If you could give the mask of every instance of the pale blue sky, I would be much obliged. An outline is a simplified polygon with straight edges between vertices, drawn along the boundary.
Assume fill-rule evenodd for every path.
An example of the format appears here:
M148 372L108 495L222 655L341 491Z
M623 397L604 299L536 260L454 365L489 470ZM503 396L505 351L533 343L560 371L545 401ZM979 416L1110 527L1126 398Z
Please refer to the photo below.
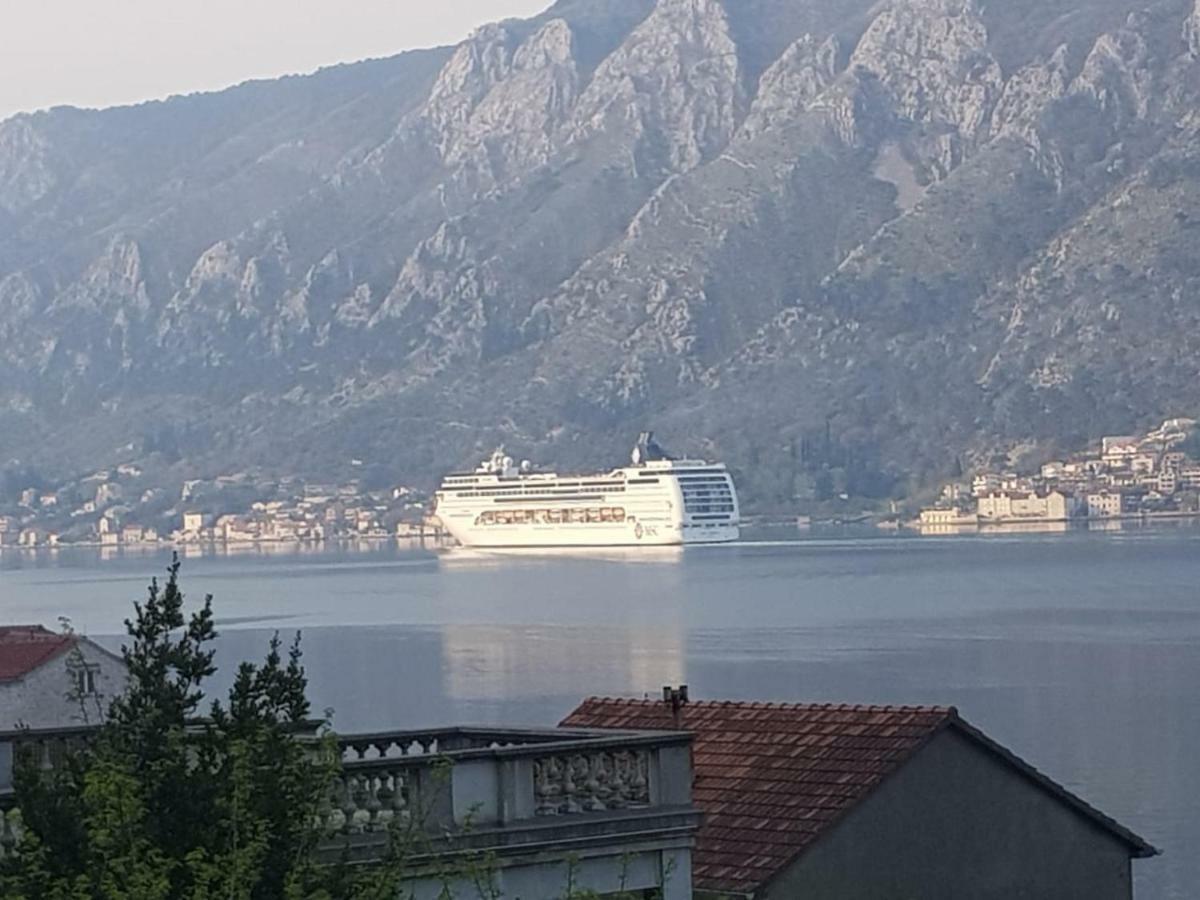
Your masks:
M335 63L388 55L407 49L456 42L481 23L513 16L529 16L551 5L551 0L0 0L0 120L16 112L56 105L109 106L201 90L217 89L246 80L312 70Z

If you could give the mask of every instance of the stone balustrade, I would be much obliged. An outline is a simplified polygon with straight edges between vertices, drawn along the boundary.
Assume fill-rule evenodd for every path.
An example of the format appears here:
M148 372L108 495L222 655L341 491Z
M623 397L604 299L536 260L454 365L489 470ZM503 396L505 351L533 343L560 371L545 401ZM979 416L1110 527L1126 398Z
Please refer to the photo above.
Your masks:
M652 733L577 732L558 729L512 730L454 729L436 732L346 736L339 738L343 765L321 819L332 835L368 835L386 831L395 822L416 823L433 833L466 828L506 827L556 818L690 805L690 737L684 733Z
M598 811L648 807L650 803L650 750L642 748L633 750L598 750L541 757L534 759L534 783L537 816L553 816Z
M691 802L691 736L680 732L593 732L565 729L452 729L337 736L341 765L319 817L324 836L322 855L366 863L381 858L395 825L421 837L415 842L424 856L478 851L497 857L519 896L555 896L552 885L563 876L562 860L584 853L601 883L609 884L631 853L639 859L646 888L662 885L663 859L687 861L699 816ZM95 732L81 729L61 732L20 732L0 736L0 859L14 851L21 829L11 778L14 759L23 757L43 766L54 766L64 753L85 744Z

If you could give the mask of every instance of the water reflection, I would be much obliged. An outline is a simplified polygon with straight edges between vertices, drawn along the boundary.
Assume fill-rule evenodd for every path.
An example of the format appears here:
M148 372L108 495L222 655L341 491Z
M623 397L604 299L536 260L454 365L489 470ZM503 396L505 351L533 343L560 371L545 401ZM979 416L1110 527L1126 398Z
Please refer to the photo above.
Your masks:
M578 699L588 695L637 696L657 694L663 685L686 683L686 645L682 629L661 627L566 629L547 626L451 626L443 629L444 691L455 703L500 702L515 697L545 697L549 695Z
M957 704L965 717L1165 850L1165 857L1136 866L1138 900L1186 900L1199 882L1200 770L1194 759L1200 736L1200 530L1183 526L1156 531L1122 522L1114 533L972 535L963 538L783 541L685 552L674 559L620 558L373 551L363 555L205 556L186 562L185 589L216 593L221 620L220 663L226 676L242 658L261 658L272 629L303 630L314 705L335 709L335 723L343 732L464 722L540 724L556 721L587 694L656 695L663 684L688 682L695 697L792 701ZM63 613L94 634L113 633L167 556L121 556L107 563L61 555L55 563L0 556L0 620L52 622Z

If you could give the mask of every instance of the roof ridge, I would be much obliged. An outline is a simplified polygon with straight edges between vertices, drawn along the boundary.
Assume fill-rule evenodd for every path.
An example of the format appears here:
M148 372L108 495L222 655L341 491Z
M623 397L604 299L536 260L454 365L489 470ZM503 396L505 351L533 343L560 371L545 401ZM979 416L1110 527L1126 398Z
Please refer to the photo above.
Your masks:
M805 710L903 712L933 713L950 716L958 716L957 708L951 705L848 703L836 703L809 701L779 701L773 702L723 699L719 700L692 700L685 703L683 708L765 710L788 711ZM654 707L670 705L668 701L652 697L607 697L592 696L582 701L582 705L599 703L632 706Z

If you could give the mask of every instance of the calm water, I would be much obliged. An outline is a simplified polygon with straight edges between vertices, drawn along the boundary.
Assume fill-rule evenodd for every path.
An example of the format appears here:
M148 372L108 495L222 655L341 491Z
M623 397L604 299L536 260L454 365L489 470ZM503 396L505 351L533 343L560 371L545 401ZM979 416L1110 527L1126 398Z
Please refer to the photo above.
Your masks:
M333 708L337 728L348 731L461 723L547 724L559 720L586 694L655 695L664 684L689 683L694 697L794 701L953 704L970 721L1165 851L1165 856L1136 864L1139 900L1200 897L1200 529L1062 536L812 541L750 544L649 557L505 557L399 551L207 557L186 560L183 583L193 596L215 593L223 664L260 653L271 631L302 631L316 709ZM52 556L0 555L0 621L52 623L68 615L76 627L112 644L148 578L166 563L165 555L100 556L83 552Z

